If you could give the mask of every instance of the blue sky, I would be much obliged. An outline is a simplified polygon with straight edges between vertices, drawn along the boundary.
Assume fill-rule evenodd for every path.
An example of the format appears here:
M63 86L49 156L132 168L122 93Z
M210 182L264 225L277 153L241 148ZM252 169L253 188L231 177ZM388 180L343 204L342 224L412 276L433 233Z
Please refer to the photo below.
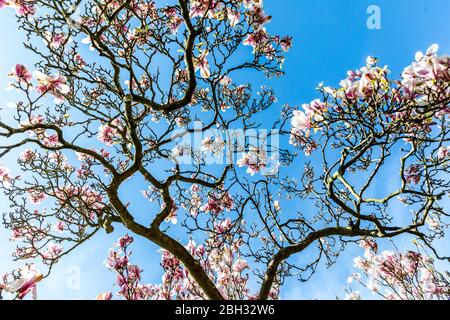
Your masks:
M282 104L299 105L316 98L315 88L320 81L333 85L343 78L347 70L358 68L364 64L366 56L371 55L379 58L381 64L388 64L394 76L413 60L416 51L425 50L433 43L439 43L441 53L450 53L450 20L448 16L450 5L449 0L347 0L323 0L309 1L287 0L265 0L265 10L273 16L273 22L267 27L272 34L288 34L294 37L294 47L289 53L284 67L287 73L286 77L270 80L265 80L265 84L273 86L279 100L273 111L277 115ZM69 299L94 298L98 292L110 290L114 277L103 265L109 247L122 234L120 230L109 236L100 235L70 256L65 258L55 268L52 276L39 287L39 298ZM321 269L309 283L300 283L294 280L288 282L282 293L283 298L319 299L324 298L333 299L337 296L343 297L347 276L352 270L352 258L361 252L355 248L343 254L338 263L331 270ZM0 88L5 88L8 81L6 76L11 66L17 63L31 64L31 58L21 45L23 34L18 31L12 10L0 10L0 38L3 44L0 50ZM134 249L136 261L143 267L145 281L155 283L159 282L160 276L158 248L139 240ZM10 255L14 245L8 241L9 233L0 228L0 274L13 268ZM381 30L369 30L365 24L369 16L366 11L369 5L377 5L381 10ZM77 289L70 286L70 274L75 270L80 270L80 285ZM2 107L12 99L12 93L0 92L0 103ZM7 210L7 203L4 197L0 195L0 212ZM10 165L7 159L0 162ZM7 106L1 113L8 112Z

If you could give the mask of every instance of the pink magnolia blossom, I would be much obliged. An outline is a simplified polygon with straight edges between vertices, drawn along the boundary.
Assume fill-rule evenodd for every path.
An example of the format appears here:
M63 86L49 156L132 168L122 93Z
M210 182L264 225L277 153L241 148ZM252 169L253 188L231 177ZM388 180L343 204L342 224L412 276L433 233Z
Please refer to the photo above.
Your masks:
M417 184L420 182L421 178L420 167L417 165L410 165L405 171L405 179L407 183L413 184Z
M190 12L190 17L193 18L198 17L202 17L206 12L209 8L210 5L212 1L210 0L193 0L195 1L191 1Z
M204 78L209 78L211 75L210 67L207 57L209 53L205 49L200 55L200 56L194 59L194 63L196 71L200 69L201 75Z
M156 5L154 1L149 1L151 2L146 2L138 3L136 6L136 14L137 14L141 17L148 17L157 18L157 9Z
M363 248L367 251L374 251L376 254L378 251L378 246L375 240L371 238L365 238L360 241L360 246Z
M312 128L312 125L309 117L303 112L302 111L294 110L293 115L293 117L291 121L292 127L299 130L306 131Z
M249 15L255 29L255 30L259 30L266 24L271 21L271 16L266 15L262 7L262 1L257 1L259 2L253 2L253 5L249 7L249 10L247 14Z
M84 68L87 64L83 58L78 52L76 55L75 53L74 59L76 64L80 69Z
M247 173L253 176L257 173L259 173L262 169L266 168L268 162L267 157L265 151L259 148L252 147L248 153L244 153L241 159L240 159L235 163L240 167L247 167Z
M63 33L57 33L45 32L44 35L44 42L52 49L57 49L61 47L62 45L66 43L67 39L66 35Z
M57 134L53 134L49 135L45 135L42 140L43 144L46 146L54 147L55 146L59 145L59 138Z
M58 204L65 204L70 203L74 207L75 207L86 215L92 218L96 216L104 207L103 196L97 192L93 190L87 186L80 187L70 186L61 186L51 195L56 199Z
M11 232L11 241L14 241L19 240L23 237L23 233L20 231L22 230L14 229Z
M134 238L130 236L128 234L119 239L119 241L117 243L118 246L122 248L125 248L132 244L134 242Z
M255 52L256 52L258 47L262 47L266 45L270 38L268 34L264 28L261 29L250 34L247 37L242 44L253 47L254 51Z
M437 155L438 159L442 160L448 158L450 154L450 147L442 147L438 149Z
M116 138L117 131L113 127L106 125L102 125L99 129L98 139L106 145L109 146L113 145L115 143L114 140L115 136Z
M202 145L201 150L205 152L211 152L214 156L218 157L221 156L226 145L225 141L220 138L221 137L208 137L202 140Z
M43 258L46 260L55 260L59 257L63 250L63 248L59 245L55 243L51 242L47 245L47 249L43 254Z
M70 93L70 87L66 83L66 78L60 75L50 76L37 71L33 73L38 81L38 86L35 87L38 93L44 94L49 93L55 97L55 103L59 103L63 102L64 98L64 94Z
M48 198L48 195L43 192L37 190L33 190L31 189L29 190L28 191L28 199L30 202L31 203L37 205L41 204L44 200Z
M5 186L9 186L12 180L12 177L11 177L9 168L0 165L0 183L1 183Z
M34 1L30 0L0 0L0 8L7 6L8 6L16 10L17 14L23 16L32 15L36 13L36 10L34 6Z
M121 120L118 118L111 122L111 125L106 124L99 127L98 140L105 144L105 145L110 146L114 145L118 141L119 137L119 131L117 130L121 130L123 126Z
M402 74L402 89L407 99L414 99L419 103L424 95L426 95L429 89L438 88L441 84L450 82L450 56L438 56L437 54L439 47L437 44L432 44L428 49L425 54L421 52L416 53L416 61L406 68L404 70ZM446 113L447 106L444 106L444 109L440 112Z
M320 122L324 120L324 113L328 111L327 110L328 108L326 104L318 99L314 100L309 104L306 104L302 105L302 109L303 108L310 123L308 124L312 127L311 121L317 122L321 123ZM301 123L304 121L308 122L308 120L303 120L301 115L298 120L299 120L299 125L296 129L301 129ZM296 114L294 110L293 128L294 127L295 129L295 125L294 121ZM317 128L317 125L313 126Z
M225 219L225 220L215 224L215 231L220 234L222 234L226 233L230 231L232 227L232 223L230 219Z
M29 149L26 149L20 154L19 159L22 163L29 163L36 157L36 153L33 151Z
M278 41L280 44L282 49L284 52L288 52L291 48L293 44L292 41L292 37L287 36Z
M53 230L54 230L59 233L61 233L65 231L67 227L64 222L60 221L59 221L53 225Z
M110 292L103 292L105 293L101 293L97 295L96 300L111 300L112 298L112 293Z
M33 298L36 299L36 284L43 279L43 275L38 271L32 265L21 269L19 278L5 285L5 292L15 293L19 299L23 299L28 293L33 292Z
M193 0L190 4L190 18L201 17L205 16L208 12L207 17L212 18L217 18L216 14L219 10L223 8L223 4L220 1L216 0Z
M340 87L334 89L320 84L318 89L324 94L325 101L315 100L309 104L303 104L304 111L293 111L291 138L290 143L304 150L307 156L318 147L312 132L308 129L315 128L314 133L326 128L329 120L349 126L354 125L339 118L347 118L343 113L354 114L356 106L369 117L372 112L379 112L384 126L391 127L397 127L400 123L406 131L403 138L407 142L411 142L415 132L431 133L437 122L435 118L446 116L450 111L446 97L450 93L448 89L450 81L450 58L446 56L438 56L438 45L432 45L425 54L420 52L416 56L416 61L404 69L400 81L393 81L387 78L390 72L387 67L377 67L378 59L368 56L366 66L356 70L347 71L347 77L340 82ZM408 184L418 184L421 179L421 170L416 164L405 169L404 178ZM374 110L373 101L382 107L389 104L400 104L405 105L399 111L391 110L385 113L381 110ZM445 155L445 149L439 149L437 155L438 159ZM433 112L425 112L427 108L433 108Z
M41 115L36 116L32 115L31 115L29 119L26 121L22 123L21 122L21 127L24 127L36 125L44 123L44 117Z
M231 27L234 27L239 24L241 17L239 12L229 9L227 11L227 17L230 23Z
M206 212L210 212L214 214L218 214L226 210L229 211L233 208L234 204L233 200L228 192L226 192L222 194L213 194L208 196L208 202L199 209Z
M28 69L25 65L17 64L16 65L12 70L9 76L13 77L19 82L23 84L27 85L31 82L32 78L32 74L30 73Z
M165 13L169 19L168 22L168 26L172 34L176 35L178 31L184 20L178 15L176 9L172 7L168 7L170 8L165 9Z

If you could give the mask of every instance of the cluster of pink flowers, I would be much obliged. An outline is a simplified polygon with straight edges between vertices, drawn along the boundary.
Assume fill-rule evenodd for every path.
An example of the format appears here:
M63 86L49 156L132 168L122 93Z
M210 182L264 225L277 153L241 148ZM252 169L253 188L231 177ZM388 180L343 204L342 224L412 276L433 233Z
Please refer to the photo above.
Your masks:
M172 7L167 7L164 11L166 15L168 18L168 26L170 30L173 35L176 35L179 29L183 22L183 20L177 13L176 9Z
M288 37L270 36L264 27L272 18L263 11L263 2L258 0L240 0L227 3L216 0L197 0L189 2L189 14L191 19L202 18L221 21L225 17L233 28L242 22L246 22L252 27L252 31L244 41L244 45L252 46L255 52L263 52L269 59L273 59L278 50L273 45L279 46L286 53L292 45L292 39ZM168 6L164 8L158 9L154 1L148 1L132 0L128 8L132 10L134 15L143 19L150 18L156 21L160 14L164 16L164 20L172 34L176 35L183 22L179 6ZM36 89L42 93L50 93L54 95L58 103L62 102L64 94L70 93L64 77L58 75L50 76L37 73L36 77L40 83ZM127 34L127 42L135 42L139 45L145 45L153 34L152 29L143 29L137 28L132 30L126 25L119 22L114 27ZM52 33L47 31L42 34L45 44L52 50L60 48L73 41L64 33ZM35 14L34 1L20 0L0 0L0 7L8 6L16 8L21 15ZM104 23L105 19L101 16L107 12L112 13L120 7L122 1L99 1L93 8L93 13L98 15L98 23ZM199 51L194 60L196 70L200 70L201 77L208 79L211 75L211 69L208 60L208 49ZM77 22L87 27L93 27L97 22L95 18L83 16ZM87 64L79 54L74 52L74 61L79 68L83 68ZM115 44L114 37L108 37L103 33L100 40L106 43ZM31 79L27 73L19 76L22 82L29 83ZM122 58L126 55L128 48L118 49L118 53ZM87 44L93 44L89 36L80 42ZM91 50L95 49L91 45Z
M136 3L132 6L134 7L137 14L141 17L146 18L144 17L149 17L153 19L157 19L157 9L156 5L154 1L138 1L138 3Z
M74 58L76 64L79 69L80 69L84 68L87 64L85 60L83 58L79 53L75 53Z
M44 123L44 118L42 115L34 116L36 115L31 115L27 121L22 122L20 126L23 127L31 126L40 124ZM36 130L35 134L36 133L38 133L42 131L43 130Z
M17 14L24 16L36 14L36 9L34 6L34 0L0 0L0 8L6 7L10 7L16 10Z
M264 28L251 33L244 41L243 44L247 46L252 46L254 54L261 53L265 54L268 59L272 59L275 50L271 41L271 37Z
M29 149L25 149L19 156L19 161L22 163L26 164L32 162L36 157L36 152L32 150Z
M209 16L214 16L214 14L218 7L218 1L216 0L195 0L190 2L190 17L192 18L205 16L208 11Z
M438 56L437 53L439 48L438 44L434 44L429 47L425 54L421 52L416 53L416 61L414 62L403 71L401 84L405 99L409 100L413 100L418 104L429 104L429 98L428 100L430 90L438 95L437 99L447 97L450 93L450 88L447 86L450 81L450 56ZM438 111L438 115L450 113L450 108L447 104L443 109Z
M11 232L11 236L10 240L15 241L32 240L33 238L38 239L42 239L41 235L43 230L42 228L34 226L35 225L26 224L22 224L14 227ZM41 214L45 214L45 210L41 213L37 210L34 210L34 214L37 216L41 215ZM35 255L37 251L31 248L26 248L26 250L32 250L27 253L31 253Z
M222 154L224 149L226 145L225 141L219 137L208 137L202 140L202 144L201 151L206 152L211 152L214 156L218 157Z
M43 256L44 260L48 261L48 262L57 260L60 256L63 251L63 248L58 244L51 242L47 245L47 247L46 251L43 252Z
M115 244L115 249L111 249L105 263L108 268L116 273L116 285L120 287L118 294L120 296L127 300L147 300L151 293L150 287L140 284L142 270L136 265L131 264L129 261L131 254L129 247L135 240L130 236L126 235ZM112 292L106 292L97 296L97 300L108 300L112 299Z
M65 223L61 221L56 222L53 226L53 229L55 232L62 233L67 229L67 227Z
M203 205L200 209L202 211L206 212L210 212L214 214L219 214L226 210L229 211L233 209L234 203L232 198L228 192L224 192L220 193L215 193L208 195L208 199L207 203Z
M42 142L45 146L54 147L59 145L59 138L57 134L52 134L50 135L44 135L42 141Z
M31 137L35 137L42 142L42 144L48 147L55 147L60 145L60 143L58 134L49 132L41 127L36 128L29 128L28 132ZM36 116L34 115L30 115L28 120L21 123L20 125L23 129L31 126L36 126L44 123L45 118L41 115ZM21 157L32 157L32 154L29 152L21 154ZM29 158L26 162L24 158L20 160L24 163L29 162L33 159Z
M205 51L201 52L199 56L198 57L194 59L194 63L196 71L199 70L200 70L202 78L209 78L211 75L210 67L207 57L209 53L206 49Z
M419 252L413 251L409 251L405 253L389 251L384 251L378 254L378 246L373 239L363 239L360 244L365 250L364 257L358 257L354 259L355 268L356 266L363 274L358 273L352 274L348 279L349 284L356 282L364 286L374 293L379 295L386 299L397 300L424 300L439 299L448 300L450 297L450 280L435 269L433 260L429 257ZM360 295L358 291L354 291L350 289L347 299L359 299ZM363 283L362 275L366 277L367 281Z
M10 72L9 76L15 78L19 83L27 85L30 84L30 83L32 79L32 75L30 71L28 70L27 66L21 64L17 64L11 69L11 74Z
M22 299L31 292L33 296L33 300L37 298L36 287L37 283L43 279L43 275L39 271L35 269L34 265L28 265L18 270L18 276L13 275L14 279L9 282L9 275L7 274L1 277L0 288L0 297L3 290L4 291L13 294L14 294L17 299Z
M36 87L36 91L42 94L49 93L55 97L55 103L61 103L64 99L63 95L70 92L70 87L65 83L67 82L66 78L60 75L49 76L38 71L34 71L34 75L39 83Z
M9 168L0 165L0 183L2 183L5 187L9 186L12 180L12 177L11 177Z
M439 160L443 160L449 157L450 155L450 146L446 146L448 147L440 147L437 153L437 156Z
M327 113L328 106L323 102L317 99L308 104L304 104L302 107L304 111L296 110L293 111L293 115L291 122L292 127L291 130L290 143L296 146L301 146L305 149L305 153L308 157L317 147L317 146L314 140L309 139L311 135L311 129L314 129L315 132L319 130L321 126L320 124L324 119L326 111Z
M210 19L219 19L223 14L227 17L230 24L233 27L237 26L240 22L241 18L241 13L237 9L226 8L223 2L216 0L195 0L190 2L190 18L200 17L201 18L206 17ZM260 27L271 19L265 15L262 9L262 1L240 1L244 5L247 14L254 23L256 27L259 23Z
M239 167L247 167L247 173L253 176L257 173L259 173L262 169L266 168L268 161L266 152L260 148L251 147L248 153L244 153L241 159L236 162Z
M216 232L221 235L228 233L232 228L233 226L231 220L228 218L220 222L214 224L215 228L214 226L215 233Z
M161 250L161 265L164 270L161 284L155 285L144 285L140 283L142 270L129 262L130 255L129 246L133 241L132 237L126 236L115 243L115 248L110 251L106 264L109 269L116 272L117 276L116 283L120 288L118 295L128 300L194 300L207 298L191 276L180 260L165 250ZM190 240L186 248L193 257L198 260L225 299L256 299L257 295L253 294L249 288L249 276L245 273L249 268L248 263L240 257L239 250L240 244L237 242L230 246L224 244L220 246L212 239L207 240L209 250L203 245L197 245L194 241ZM278 288L272 288L270 295L270 299L278 299L279 292ZM112 295L109 291L99 295L96 299L111 299Z
M34 189L29 189L28 192L28 201L32 204L37 205L41 204L44 200L48 198L48 195L41 191Z
M292 38L287 36L285 37L281 37L277 36L273 37L269 35L264 27L271 20L270 16L266 15L262 7L262 1L243 1L247 4L244 4L248 9L247 15L254 29L252 33L248 35L242 44L253 47L254 53L264 53L268 59L273 59L275 51L274 44L280 46L285 53L292 47Z
M288 36L286 36L282 38L279 37L275 38L275 42L279 44L284 52L288 52L291 48L293 44L293 42L292 37Z
M389 88L389 81L387 78L389 71L386 66L382 68L376 65L377 60L372 57L367 57L367 65L356 71L349 71L346 79L340 81L341 89L335 92L336 96L346 101L354 101L358 99L365 99L370 97L375 94L384 94Z
M241 16L240 12L237 11L232 9L228 8L227 13L227 17L229 21L230 25L230 26L234 28L236 26L240 23Z
M448 98L450 94L450 57L437 55L438 45L432 45L425 54L420 52L416 54L416 61L404 69L400 81L392 81L388 79L389 71L387 66L381 67L377 66L377 58L367 57L367 65L357 70L347 71L347 77L340 82L340 88L325 87L321 83L318 87L325 97L323 101L315 100L309 104L303 106L303 111L297 110L293 112L290 144L304 148L307 155L316 149L317 145L311 134L311 129L317 132L331 123L346 121L346 114L353 114L356 108L364 114L378 114L386 126L392 125L398 127L399 122L411 136L415 132L431 132L435 117L440 117L450 113ZM410 182L417 183L417 177L411 176ZM398 109L393 109L385 106L399 105ZM420 108L428 108L428 110L419 111ZM372 106L375 100L377 106ZM443 148L440 153L445 152ZM348 121L349 126L353 125Z
M108 146L112 146L120 140L119 130L123 130L123 126L122 121L118 118L117 118L112 121L110 125L106 124L99 127L98 140Z
M420 182L421 178L420 166L416 164L409 166L405 171L405 179L407 183L412 184L417 184Z
M231 211L234 207L234 200L228 191L220 191L212 192L207 195L206 204L204 201L202 193L200 188L197 184L193 184L190 189L190 199L188 203L182 203L180 207L187 208L193 217L197 217L200 211L213 214L216 216L225 211ZM173 202L171 213L166 217L166 222L172 222L173 224L177 224L178 210L178 206ZM143 195L151 201L153 200L152 196L153 190L143 191ZM164 203L161 209L165 208Z
M254 29L254 32L248 35L243 44L253 47L255 53L256 51L263 52L270 55L273 51L273 46L271 42L271 37L263 26L267 23L271 21L271 17L266 15L263 10L262 5L262 1L257 1L253 2L246 1L247 3L245 4L248 9L248 13L250 21Z
M64 94L70 93L70 88L67 84L66 78L60 75L56 75L52 76L48 75L36 70L34 72L34 76L38 83L34 88L38 94L44 95L48 93L55 97L55 103L60 103L64 101ZM32 87L32 80L33 76L26 66L21 64L17 64L11 71L8 75L16 80L19 85L25 85L28 91L28 87ZM12 83L11 86L15 86Z
M45 32L43 36L44 36L44 40L45 44L49 46L49 48L54 49L58 49L68 41L67 36L63 33L57 33Z
M60 205L69 206L72 208L77 208L78 212L84 213L86 217L94 220L100 212L101 213L105 206L103 196L98 192L92 189L88 186L79 187L70 185L71 186L61 187L55 190L54 194L52 194Z

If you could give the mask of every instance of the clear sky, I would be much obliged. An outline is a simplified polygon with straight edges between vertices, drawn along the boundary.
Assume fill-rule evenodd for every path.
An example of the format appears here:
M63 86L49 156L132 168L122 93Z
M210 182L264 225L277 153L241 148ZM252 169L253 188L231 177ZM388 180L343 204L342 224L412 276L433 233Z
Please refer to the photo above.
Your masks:
M279 100L273 111L277 116L282 104L300 105L315 98L315 88L321 80L333 85L343 78L347 70L358 68L365 64L365 58L369 55L379 58L381 64L387 64L395 76L413 60L416 51L425 50L433 43L439 43L441 53L450 53L450 0L316 0L312 1L290 0L265 0L265 10L274 17L268 28L272 34L288 34L294 37L294 46L288 55L285 65L287 76L265 82L275 88ZM101 235L96 237L70 256L65 258L56 267L51 277L39 286L39 298L73 299L93 298L100 292L112 289L111 284L114 280L114 275L106 270L103 264L109 247L123 233L119 229L111 236ZM347 276L352 270L352 259L359 251L354 249L345 253L336 265L329 270L322 270L308 283L300 283L294 280L288 282L282 293L282 298L310 298L314 299L343 297ZM30 56L21 45L23 34L18 31L12 11L2 9L0 13L0 88L5 88L8 81L6 75L15 63L31 64ZM144 269L144 282L156 283L160 281L161 273L159 266L158 248L143 241L139 241L134 248L136 262ZM8 241L10 234L0 227L0 274L10 270L14 267L9 257L14 245ZM366 9L371 5L377 5L381 11L381 30L369 30L366 23L369 16ZM7 102L12 101L12 93L0 91L0 104L3 108ZM4 197L0 195L0 212L7 210L7 203ZM80 279L79 285L72 282L71 276L79 271ZM0 163L10 164L1 159ZM2 112L8 112L7 106Z

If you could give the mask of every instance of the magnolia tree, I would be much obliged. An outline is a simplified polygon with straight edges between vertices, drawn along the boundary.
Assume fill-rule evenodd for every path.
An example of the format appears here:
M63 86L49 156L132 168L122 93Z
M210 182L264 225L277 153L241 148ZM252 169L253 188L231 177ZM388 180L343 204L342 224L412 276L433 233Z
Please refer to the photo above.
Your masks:
M268 77L281 76L285 54L293 44L290 37L269 34L265 27L271 18L264 12L262 0L178 0L167 4L146 0L35 0L0 0L0 7L15 8L20 30L26 34L25 46L37 60L33 69L19 63L11 69L11 87L18 91L14 115L2 113L0 124L0 157L17 157L17 165L0 166L0 184L12 208L2 219L18 246L13 256L19 260L41 260L50 270L43 275L29 265L5 277L0 290L19 298L34 290L37 282L48 275L54 264L100 232L112 233L119 225L129 233L118 241L108 255L106 265L117 274L118 294L126 299L277 299L283 284L290 276L307 281L322 264L331 265L348 245L364 239L414 237L437 258L446 259L436 248L435 240L444 237L448 215L445 207L449 192L449 169L450 57L439 56L437 44L418 54L397 80L390 78L388 68L378 66L375 58L368 57L366 66L352 72L336 87L318 86L320 98L299 108L284 105L281 109L272 89L263 86L256 90L244 79L262 73ZM130 263L130 245L137 236L161 247L163 276L161 285L142 285L140 267ZM279 117L262 130L258 118L278 108ZM121 191L128 189L144 200L136 207ZM100 294L98 299L111 299L111 292Z

